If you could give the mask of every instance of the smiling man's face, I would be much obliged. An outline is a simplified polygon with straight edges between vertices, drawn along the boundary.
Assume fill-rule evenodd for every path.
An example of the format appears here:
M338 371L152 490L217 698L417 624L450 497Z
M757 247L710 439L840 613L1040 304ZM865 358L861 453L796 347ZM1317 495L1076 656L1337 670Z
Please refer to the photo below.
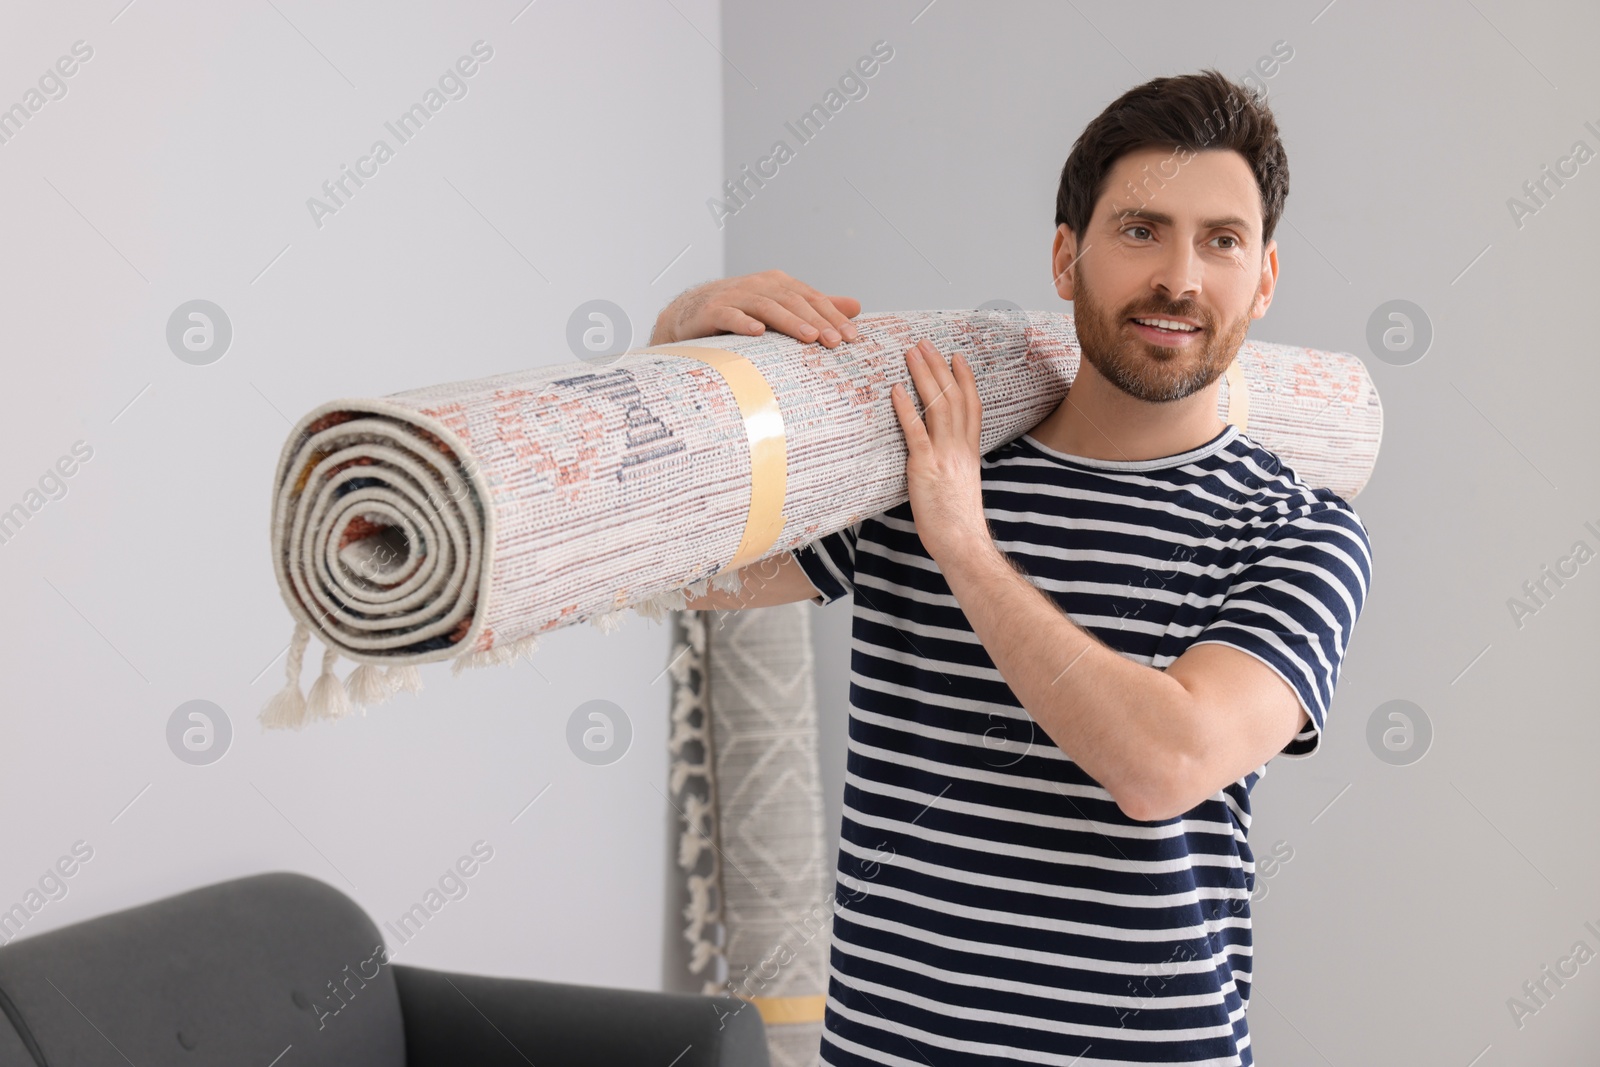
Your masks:
M1261 196L1249 167L1238 153L1230 150L1185 151L1152 146L1124 155L1114 164L1080 247L1067 227L1059 226L1053 250L1058 293L1072 302L1083 359L1121 391L1140 400L1159 404L1183 399L1211 385L1231 365L1252 320L1265 314L1276 278L1276 241L1270 242L1263 260Z

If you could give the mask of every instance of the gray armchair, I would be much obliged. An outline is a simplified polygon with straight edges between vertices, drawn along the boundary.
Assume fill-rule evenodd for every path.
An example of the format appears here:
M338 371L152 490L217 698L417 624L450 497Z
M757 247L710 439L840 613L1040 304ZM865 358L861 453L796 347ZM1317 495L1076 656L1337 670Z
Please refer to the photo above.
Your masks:
M722 998L452 974L387 962L375 924L354 902L333 887L299 874L270 873L215 884L0 946L0 1067L160 1067L167 1064L273 1067L528 1067L769 1067L764 1030L757 1011L733 1011L740 1003Z

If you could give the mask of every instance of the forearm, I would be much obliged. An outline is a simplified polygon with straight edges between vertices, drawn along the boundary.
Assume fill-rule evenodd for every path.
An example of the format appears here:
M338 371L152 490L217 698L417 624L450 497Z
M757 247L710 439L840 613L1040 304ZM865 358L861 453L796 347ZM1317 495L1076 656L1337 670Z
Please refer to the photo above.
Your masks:
M1110 792L1121 808L1137 819L1156 818L1167 809L1191 773L1193 746L1193 701L1187 690L1165 672L1133 662L1080 627L1019 571L990 539L967 551L951 554L939 564L958 602L994 664L1021 704L1057 746Z

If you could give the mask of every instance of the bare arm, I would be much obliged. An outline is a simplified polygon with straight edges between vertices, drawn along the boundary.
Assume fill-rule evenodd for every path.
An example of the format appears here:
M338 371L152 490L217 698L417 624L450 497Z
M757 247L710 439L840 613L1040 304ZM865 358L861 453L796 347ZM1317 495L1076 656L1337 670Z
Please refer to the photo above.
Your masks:
M704 596L689 599L684 610L739 610L745 608L771 606L812 599L820 595L791 552L786 552L745 566L737 572L741 579L741 590L735 593L713 590Z
M1134 821L1162 821L1178 817L1278 753L1309 720L1291 687L1271 669L1240 650L1209 644L1192 647L1165 670L1140 664L1111 648L1067 615L1050 596L1027 579L991 541L938 561L958 602L1006 683L1047 736L1111 794L1118 807Z

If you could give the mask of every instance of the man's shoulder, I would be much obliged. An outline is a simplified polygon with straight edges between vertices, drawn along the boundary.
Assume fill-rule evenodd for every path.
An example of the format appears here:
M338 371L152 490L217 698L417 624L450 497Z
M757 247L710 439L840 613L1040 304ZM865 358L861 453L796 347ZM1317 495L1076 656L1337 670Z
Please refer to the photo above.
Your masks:
M1363 593L1372 576L1373 549L1368 530L1353 505L1331 488L1309 484L1281 455L1242 434L1217 458L1223 466L1229 493L1234 496L1233 546L1244 564L1270 562L1300 571L1309 579L1313 575L1337 575L1341 585L1358 587Z
M1228 465L1229 473L1241 486L1241 504L1255 512L1258 519L1258 532L1280 533L1291 527L1305 530L1334 527L1357 532L1363 541L1368 540L1366 527L1352 504L1332 489L1311 484L1277 453L1241 432L1220 458Z

